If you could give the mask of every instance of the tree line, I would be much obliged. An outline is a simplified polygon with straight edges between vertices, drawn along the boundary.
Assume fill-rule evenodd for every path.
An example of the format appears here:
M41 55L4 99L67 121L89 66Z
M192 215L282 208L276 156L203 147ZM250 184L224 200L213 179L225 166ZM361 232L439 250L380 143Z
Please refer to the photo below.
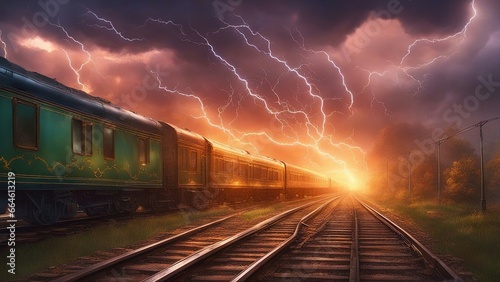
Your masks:
M427 148L419 148L415 145L421 140L429 139L433 131L419 124L398 123L385 128L380 133L367 157L370 170L370 184L373 193L383 197L408 198L415 200L438 200L438 178L437 145L430 141ZM441 201L448 202L479 203L480 198L480 158L478 152L470 142L459 137L453 137L440 145L441 193ZM486 144L484 154L485 187L488 201L500 201L500 142ZM450 128L444 132L450 134L456 129Z

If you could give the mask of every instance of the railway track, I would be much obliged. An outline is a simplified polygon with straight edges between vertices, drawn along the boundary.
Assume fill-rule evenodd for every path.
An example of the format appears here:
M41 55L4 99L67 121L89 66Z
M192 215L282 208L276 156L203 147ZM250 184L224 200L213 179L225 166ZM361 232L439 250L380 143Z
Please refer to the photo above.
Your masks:
M182 261L170 268L160 272L144 280L149 282L156 281L229 281L254 262L274 249L296 231L298 223L306 220L320 213L339 196L320 203L316 202L312 205L308 204L288 211L275 217L269 219L253 227L235 235L207 251L184 261Z
M289 210L262 222L249 229L233 216L172 237L148 246L108 260L60 278L54 281L114 281L118 279L129 281L292 281L463 281L454 272L407 233L365 204L352 197L345 196L312 202Z
M33 225L21 220L16 224L16 243L18 246L22 244L42 241L45 239L60 236L66 236L85 231L100 225L113 224L117 222L121 223L138 218L144 218L161 216L181 212L177 207L176 209L162 210L158 211L148 210L139 211L132 213L122 213L94 216L88 216L83 213L79 213L74 219L63 220L51 225ZM9 237L8 223L7 222L8 216L0 217L0 247L7 246ZM236 211L245 209L249 207L257 207L263 204L258 202L252 203L224 204Z
M344 198L332 213L326 224L319 224L309 237L303 236L294 242L291 246L281 253L276 252L268 256L276 256L267 263L256 263L232 281L242 281L246 279L257 279L263 281L463 281L456 274L412 237L396 225L368 206L356 199Z
M245 225L241 218L234 217L235 215L187 231L144 247L137 249L90 266L83 269L74 271L67 275L58 278L51 276L51 280L60 281L114 281L117 279L124 279L127 281L139 281L148 277L160 271L173 266L180 260L184 260L188 257L193 256L216 245L237 233L243 232L246 228L251 227L254 223ZM324 197L307 200L307 204L301 203L301 210L311 205L320 201L324 201ZM293 201L285 205L297 207L298 202Z

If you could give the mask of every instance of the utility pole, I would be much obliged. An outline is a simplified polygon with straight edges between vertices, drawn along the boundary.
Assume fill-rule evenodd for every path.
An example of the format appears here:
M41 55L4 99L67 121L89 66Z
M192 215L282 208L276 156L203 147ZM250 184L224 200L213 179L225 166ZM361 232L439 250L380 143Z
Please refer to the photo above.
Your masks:
M440 146L444 141L445 140L440 140L436 142L436 143L438 147L437 152L437 178L438 184L437 182L438 188L437 186L438 194L438 205L441 205L441 173L440 150Z
M480 189L481 194L480 207L483 214L486 210L485 187L484 172L484 168L483 145L483 136L482 127L487 123L491 121L500 119L498 115L497 117L491 118L487 120L481 121L473 125L463 129L445 138L439 140L435 142L438 146L438 158L437 162L438 170L438 199L439 205L441 202L441 184L440 161L440 144L454 136L464 133L471 130L475 127L479 127L480 131L480 177L481 185Z
M480 137L480 168L481 188L480 186L481 192L481 198L480 203L481 211L482 213L486 212L486 203L485 188L484 171L484 167L483 146L483 134L482 127L487 123L490 121L496 120L500 118L500 117L496 117L488 120L482 121L481 121L474 126L478 126L480 130L479 129Z
M480 176L481 182L480 180L481 190L481 199L480 203L481 211L483 214L486 210L485 187L484 186L484 169L483 148L483 134L482 129L483 125L487 123L487 121L483 121L479 123L478 124L480 131Z
M408 174L409 172L408 179L408 190L410 197L411 195L411 164L410 159L411 151L409 151L408 154Z
M386 181L387 185L386 187L387 189L388 194L389 192L389 162L387 159L386 172L386 179L387 183Z

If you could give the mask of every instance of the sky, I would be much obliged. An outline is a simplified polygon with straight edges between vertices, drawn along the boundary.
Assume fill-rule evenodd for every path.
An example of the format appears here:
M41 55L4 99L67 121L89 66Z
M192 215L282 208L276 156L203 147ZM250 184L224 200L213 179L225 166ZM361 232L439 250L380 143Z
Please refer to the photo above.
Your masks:
M123 108L197 132L209 138L246 150L279 159L357 184L369 170L366 157L382 129L398 123L418 124L433 131L426 139L436 141L446 136L439 132L453 128L457 130L500 115L500 2L495 0L460 0L286 1L215 0L203 1L134 1L60 0L16 1L2 1L0 12L0 55L25 68L56 79L64 84L110 101ZM484 126L485 142L498 142L500 138L500 120L493 120ZM418 150L422 140L408 143L408 150ZM469 137L474 142L478 142L476 135Z

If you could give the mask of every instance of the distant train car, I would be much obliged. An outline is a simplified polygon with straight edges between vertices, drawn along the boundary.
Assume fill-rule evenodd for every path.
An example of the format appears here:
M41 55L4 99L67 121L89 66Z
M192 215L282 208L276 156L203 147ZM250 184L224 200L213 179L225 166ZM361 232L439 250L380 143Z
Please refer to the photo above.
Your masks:
M256 198L261 197L269 198L276 197L284 191L284 164L277 160L265 157L253 155L246 151L231 147L212 140L208 140L209 166L209 177L210 175L209 187L221 193L223 198L250 197Z
M0 114L1 126L0 151L0 182L3 187L7 187L7 176L9 172L15 173L16 204L16 216L42 224L50 224L64 217L72 217L76 212L78 205L91 215L113 210L135 210L138 203L137 193L146 189L162 189L161 128L158 122L119 108L103 100L65 86L52 79L26 70L0 57ZM4 207L6 193L2 193Z
M286 189L288 198L289 197L311 195L316 195L324 193L329 192L331 187L331 180L328 178L318 173L290 164L286 164Z

